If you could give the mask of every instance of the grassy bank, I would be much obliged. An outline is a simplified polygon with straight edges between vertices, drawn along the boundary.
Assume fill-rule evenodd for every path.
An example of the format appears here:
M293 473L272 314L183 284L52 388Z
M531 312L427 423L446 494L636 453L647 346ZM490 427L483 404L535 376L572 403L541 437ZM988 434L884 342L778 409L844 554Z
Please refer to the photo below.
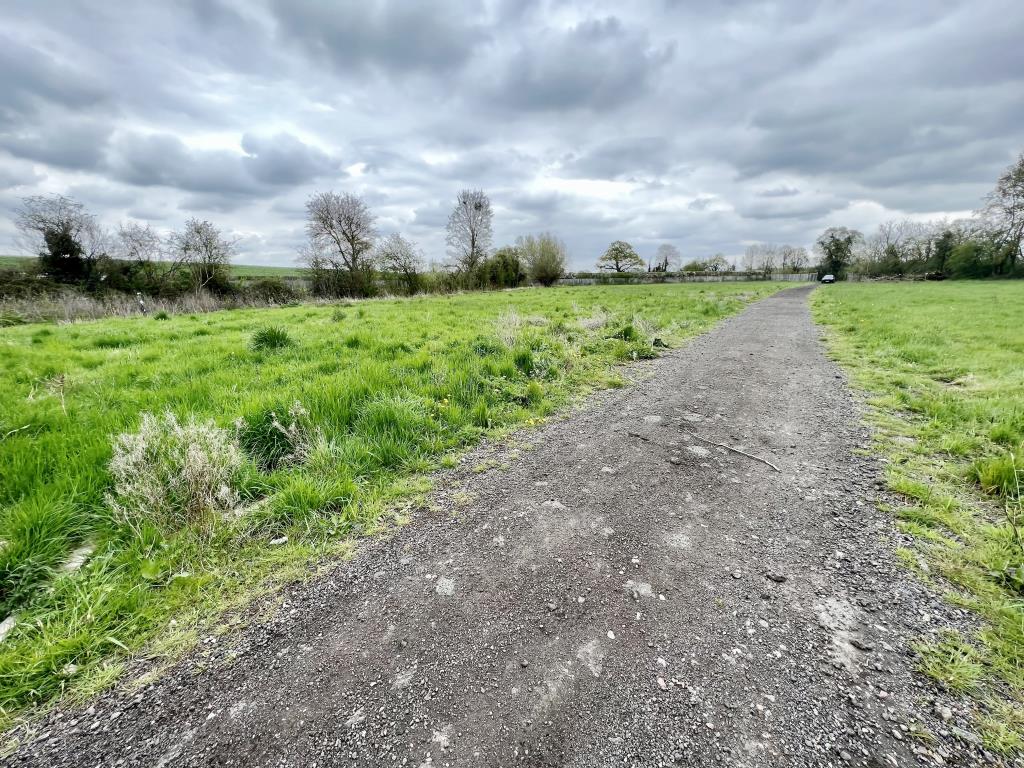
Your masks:
M840 284L816 291L812 300L817 319L830 329L830 349L868 396L878 449L888 461L888 485L906 501L895 510L901 528L914 536L914 547L900 552L909 565L947 594L950 600L977 613L980 629L963 633L940 627L920 641L920 668L951 690L970 695L976 709L977 726L988 747L1003 752L1021 751L1024 740L1024 523L1020 484L1024 484L1024 295L1024 282L953 282L948 283Z
M391 502L424 489L424 475L479 438L544 417L595 385L616 385L616 363L656 354L659 342L675 344L781 286L760 282L740 285L541 289L134 319L114 319L59 326L21 326L0 331L0 617L14 615L17 623L0 646L0 713L7 722L26 708L66 693L85 695L116 678L123 660L143 648L155 653L208 631L227 605L272 582L290 578L319 556L344 553L353 536L371 531Z

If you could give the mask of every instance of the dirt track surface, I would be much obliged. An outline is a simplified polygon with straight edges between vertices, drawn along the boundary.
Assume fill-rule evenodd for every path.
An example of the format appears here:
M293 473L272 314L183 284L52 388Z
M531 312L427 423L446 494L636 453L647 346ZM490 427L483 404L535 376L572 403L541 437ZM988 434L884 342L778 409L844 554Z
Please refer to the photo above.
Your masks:
M645 367L639 383L595 397L585 409L524 435L534 446L515 456L506 445L481 449L440 483L434 504L389 538L366 543L358 557L310 585L293 588L277 617L204 647L206 670L198 671L196 655L141 691L109 693L87 711L57 713L12 760L13 765L252 766L792 766L940 764L976 765L989 759L957 725L963 715L914 674L908 644L942 611L893 558L896 535L888 516L874 509L878 466L857 452L869 442L839 370L825 359L802 287L763 300L694 342ZM911 736L915 721L940 737L929 745ZM695 436L761 456L779 468L712 445ZM499 466L479 473L469 468L490 456Z

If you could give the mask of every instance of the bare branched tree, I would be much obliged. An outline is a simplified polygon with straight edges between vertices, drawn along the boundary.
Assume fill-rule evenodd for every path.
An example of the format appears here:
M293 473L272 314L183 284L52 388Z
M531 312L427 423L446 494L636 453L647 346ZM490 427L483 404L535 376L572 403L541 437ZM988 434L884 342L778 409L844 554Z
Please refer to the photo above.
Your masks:
M198 292L204 289L216 291L227 286L230 260L234 253L236 242L223 237L219 229L210 222L193 218L188 221L182 231L172 233L169 239L169 248L178 262L190 271L192 288Z
M449 253L458 269L465 277L467 281L472 282L491 245L493 233L492 226L492 210L489 198L482 190L466 189L459 192L456 204L449 218L447 226L447 242Z
M803 269L809 264L809 255L805 247L799 246L783 245L780 249L780 258L782 271Z
M397 233L393 233L382 240L377 247L376 259L380 269L397 276L407 294L412 295L418 292L424 260L421 253L414 243Z
M1009 274L1014 268L1018 260L1022 258L1022 246L1024 246L1024 153L1022 153L1014 164L1010 166L998 180L995 189L986 197L986 204L981 212L1000 251L1001 262L1000 271Z
M116 252L117 258L129 261L146 263L160 260L163 256L164 244L159 234L148 224L144 224L134 221L129 221L119 225L117 233Z
M327 267L335 272L334 288L340 295L365 296L372 292L374 243L377 237L375 218L365 201L359 196L348 193L339 194L329 191L314 194L307 202L307 230L313 257L321 267Z
M751 272L761 272L767 275L772 273L776 268L780 255L780 249L777 245L762 243L755 243L747 247L743 260L744 271Z

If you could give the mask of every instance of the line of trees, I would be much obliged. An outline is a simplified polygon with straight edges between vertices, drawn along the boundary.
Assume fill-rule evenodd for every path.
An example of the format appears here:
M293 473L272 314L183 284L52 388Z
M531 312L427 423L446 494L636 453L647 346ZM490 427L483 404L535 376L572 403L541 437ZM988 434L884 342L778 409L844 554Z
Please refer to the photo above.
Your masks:
M678 248L671 244L663 244L658 247L653 263L646 263L629 242L615 240L597 260L597 270L619 273L646 271L666 273L673 272L725 272L735 270L734 266L720 253L706 259L694 259L684 263ZM742 263L742 269L747 272L759 272L769 275L777 271L801 271L808 267L811 259L805 247L757 243L747 247Z
M376 226L376 218L363 198L350 193L318 192L307 201L307 232L309 240L301 255L310 277L312 293L319 296L356 297L373 295L383 285L389 292L413 294L422 290L443 290L517 287L529 281L549 287L565 273L567 259L565 243L550 233L520 237L514 244L493 249L493 210L489 197L482 189L463 189L458 195L447 224L446 240L450 262L441 269L426 271L424 257L416 244L398 232L381 237Z
M313 295L361 297L381 292L414 294L419 291L516 287L530 281L548 287L564 274L567 261L565 243L550 233L520 237L512 244L493 249L493 209L488 195L481 189L460 190L447 223L446 240L450 262L427 270L421 249L397 231L382 237L376 227L376 217L363 197L349 193L317 192L306 203L308 242L301 252ZM53 283L78 286L90 291L117 290L169 298L189 291L227 294L233 291L229 267L237 245L208 220L190 219L182 229L163 236L144 223L125 222L113 232L103 227L81 203L62 195L26 197L18 211L16 225L26 245L38 255L39 273ZM1022 275L1024 231L1024 154L1002 174L980 210L967 220L927 222L889 221L867 236L846 227L830 227L815 241L819 274L869 276L992 277ZM728 271L733 268L721 254L683 264L678 248L662 243L649 265L627 241L615 240L598 259L597 269L614 272ZM757 243L748 246L742 260L743 271L765 273L806 269L812 260L804 247ZM280 281L264 280L267 299L294 298Z
M189 291L219 293L229 290L229 263L235 251L235 242L227 238L210 221L192 218L180 229L163 237L149 225L132 221L121 223L116 230L108 230L79 202L62 195L25 197L17 213L16 225L24 246L38 254L39 272L53 283L81 287L88 291L117 290L163 297L173 297Z
M815 246L820 258L818 275L833 274L839 279L849 276L875 278L883 277L974 278L1024 276L1022 249L1024 242L1024 154L999 177L994 189L986 196L983 207L970 218L921 222L906 220L884 222L873 232L866 235L856 230L840 227L829 228L819 236Z

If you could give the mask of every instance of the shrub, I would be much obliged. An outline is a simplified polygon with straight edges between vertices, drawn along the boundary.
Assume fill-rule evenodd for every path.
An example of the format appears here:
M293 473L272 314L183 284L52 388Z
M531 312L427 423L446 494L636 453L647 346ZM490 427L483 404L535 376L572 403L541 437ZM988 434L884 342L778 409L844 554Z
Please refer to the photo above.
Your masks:
M170 319L170 315L165 311L162 310L155 313L154 318L156 320L161 320L161 321Z
M264 469L273 470L280 466L303 463L310 452L316 435L310 426L308 413L297 399L287 410L286 424L280 420L275 410L266 410L248 419L239 419L236 423L236 429L241 447ZM280 412L285 413L285 409L281 408Z
M302 297L302 293L283 279L276 277L264 277L252 280L245 285L244 293L249 298L278 304L282 304L298 300Z
M295 343L284 328L279 326L268 326L258 330L253 334L250 344L250 349L254 351L267 351L291 346Z
M121 434L116 438L109 468L114 480L114 488L108 498L113 508L128 520L151 519L165 529L174 530L199 521L212 513L233 509L240 501L235 486L244 464L244 457L231 432L216 426L212 421L198 422L191 418L187 424L182 424L169 412L160 417L144 412L138 432Z
M519 239L517 243L519 249L522 253L531 279L544 286L549 286L555 283L564 273L567 260L565 243L550 233L543 233L538 236L531 235Z

